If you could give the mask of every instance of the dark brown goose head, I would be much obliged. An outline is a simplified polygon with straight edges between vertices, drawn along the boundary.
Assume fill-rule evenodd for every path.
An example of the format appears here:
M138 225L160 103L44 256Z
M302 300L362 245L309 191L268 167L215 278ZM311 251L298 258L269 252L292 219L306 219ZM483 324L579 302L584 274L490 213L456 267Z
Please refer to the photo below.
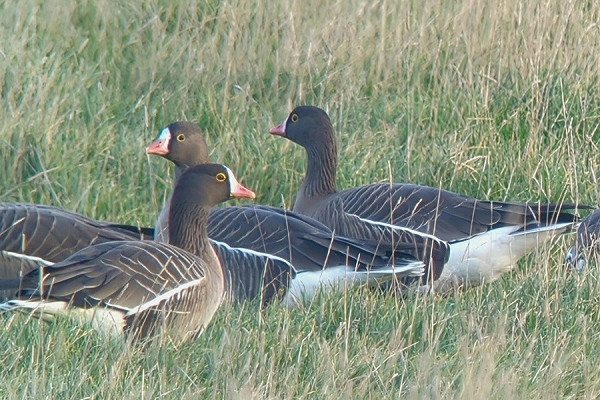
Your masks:
M313 148L323 149L324 146L328 149L337 150L335 134L332 124L326 112L318 107L312 106L299 106L294 109L282 123L268 130L272 134L282 136L304 147L308 150Z
M190 122L184 121L178 121L170 124L162 129L153 143L146 147L146 154L160 155L176 164L176 178L186 169L193 166L209 162L208 148L205 139L204 135L196 125Z
M254 199L256 194L239 183L229 168L219 164L202 164L186 169L177 180L170 205L169 230L170 243L179 247L183 247L198 254L200 249L190 249L190 238L199 234L206 237L206 225L202 220L207 220L210 209L215 205L233 197ZM204 228L204 232L191 233L187 227L197 228L198 224ZM195 223L190 224L189 218L193 218Z
M294 211L304 212L303 207L309 207L318 200L336 192L337 144L334 130L326 112L318 107L310 106L297 106L282 123L268 130L272 134L282 136L304 147L307 154L307 169L305 178L298 192Z

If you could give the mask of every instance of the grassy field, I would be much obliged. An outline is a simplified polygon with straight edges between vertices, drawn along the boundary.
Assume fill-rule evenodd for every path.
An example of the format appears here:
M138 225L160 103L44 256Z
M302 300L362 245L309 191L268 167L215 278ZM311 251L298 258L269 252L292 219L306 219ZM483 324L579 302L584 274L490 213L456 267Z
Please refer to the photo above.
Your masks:
M0 3L0 200L47 203L102 219L151 225L169 190L172 174L165 160L145 157L143 149L166 123L182 119L192 120L206 130L213 160L228 164L245 185L258 192L257 202L290 207L303 173L305 158L300 148L268 134L268 128L282 120L295 104L314 104L328 110L341 141L340 188L389 179L437 186L486 199L599 203L598 127L600 123L600 4L593 2L550 2L420 1L333 2L284 0L260 7L249 1L153 1L141 2L24 0ZM271 307L259 315L256 304L222 308L206 333L196 341L179 347L166 344L141 351L66 320L48 324L22 316L0 315L0 398L97 399L186 399L209 398L243 399L518 398L596 398L600 396L600 275L594 268L577 277L562 268L563 255L571 236L543 248L521 262L518 269L492 285L448 298L402 298L359 290L323 296L299 311Z

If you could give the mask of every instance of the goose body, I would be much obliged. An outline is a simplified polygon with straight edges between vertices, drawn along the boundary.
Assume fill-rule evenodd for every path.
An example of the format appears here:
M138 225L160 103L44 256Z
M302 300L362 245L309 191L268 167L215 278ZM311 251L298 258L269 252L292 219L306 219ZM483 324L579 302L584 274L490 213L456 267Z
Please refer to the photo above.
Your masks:
M395 247L377 242L359 241L336 235L330 229L316 221L296 213L286 211L279 208L261 205L236 206L214 208L210 213L208 233L213 239L240 247L269 254L288 261L300 271L320 271L332 267L346 266L357 271L375 270L395 266L398 270L417 261L414 255L424 244L420 242L408 244L402 243Z
M0 304L1 310L30 309L51 315L75 309L77 314L86 316L109 331L122 332L133 338L147 338L163 332L177 341L185 340L197 334L209 323L220 304L225 292L224 275L216 254L209 242L206 232L206 224L210 207L230 197L255 197L253 193L239 184L229 169L218 164L206 164L190 169L177 180L172 199L169 225L170 244L148 241L115 241L89 246L54 264L34 271L19 279L19 298Z
M430 235L432 245L438 240L447 243L450 253L449 258L440 276L435 280L434 287L444 291L459 287L472 287L494 280L513 267L518 260L542 243L559 234L571 231L579 219L567 211L583 207L572 204L544 204L484 201L471 197L433 187L402 183L376 183L339 191L336 186L337 144L331 121L325 111L313 106L299 106L294 109L283 122L270 130L271 134L282 136L304 147L307 155L306 175L298 191L293 210L315 218L340 234L366 240L387 240L384 231L397 232L408 229Z
M288 263L293 269L293 273L263 273L263 285L269 285L273 275L285 276L289 283L291 292L311 296L316 285L303 283L305 279L312 282L312 276L318 276L329 285L337 286L337 280L363 282L368 275L372 283L395 279L408 283L419 279L425 269L439 275L447 251L443 246L436 249L435 262L426 265L414 256L425 247L419 237L409 244L404 243L392 246L378 242L358 240L340 237L324 225L310 218L273 207L263 206L245 206L240 207L221 207L213 209L210 214L208 232L210 238L235 249L236 256L246 255L250 257L245 264L250 266L246 271L239 270L239 262L230 261L226 250L219 253L225 271L237 267L235 275L239 281L256 282L256 274L261 273L261 268L255 268L257 262L268 265L267 259L281 264ZM178 122L163 128L154 142L147 147L146 153L160 155L176 165L176 176L180 175L186 168L207 162L206 145L201 132L194 124ZM168 199L157 221L155 240L160 241L168 240L168 226L166 222L170 208ZM247 293L236 295L232 297L246 297ZM322 270L332 268L326 275ZM231 286L239 287L235 281Z
M363 242L334 235L328 228L311 219L273 207L248 205L237 207L220 207L212 210L209 219L209 234L215 242L227 243L235 247L234 251L244 254L264 255L265 260L277 260L282 263L289 263L294 273L287 276L288 287L279 293L285 294L283 302L288 305L296 305L305 300L312 298L319 287L340 289L350 285L361 284L377 286L392 280L407 285L421 278L425 270L425 264L418 260L414 255L424 243L414 243L409 246L395 248L374 243ZM260 275L261 270L248 274L247 266L240 273L239 282L255 281L252 275ZM271 286L274 279L272 269L267 268L267 273L264 273L264 287ZM280 275L274 282L278 284L285 275ZM232 264L228 255L226 264ZM441 248L442 258L446 253ZM443 266L443 261L435 265ZM226 271L231 267L224 266Z
M90 245L116 240L134 240L149 239L153 237L153 230L144 228L95 220L54 206L23 203L0 203L0 278L13 278L27 274L41 265L48 265L61 260L77 251ZM15 293L0 290L0 299L5 298Z
M217 269L208 269L209 264L197 256L174 246L148 241L119 241L104 243L87 247L60 262L39 270L43 275L43 282L40 288L38 270L25 276L20 283L19 299L9 301L0 305L0 310L12 310L16 308L31 310L51 316L70 312L89 320L94 327L112 334L125 333L137 338L153 336L168 327L184 339L198 331L211 319L220 302L224 289L222 276ZM200 298L205 307L199 309Z

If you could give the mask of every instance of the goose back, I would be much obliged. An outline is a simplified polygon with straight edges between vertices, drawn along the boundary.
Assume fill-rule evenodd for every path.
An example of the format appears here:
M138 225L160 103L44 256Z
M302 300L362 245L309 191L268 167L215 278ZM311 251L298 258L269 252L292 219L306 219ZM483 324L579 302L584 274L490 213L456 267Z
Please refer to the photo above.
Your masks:
M144 240L153 238L153 229L131 226L96 220L53 206L36 204L20 203L0 203L0 250L22 253L43 258L49 261L53 262L63 259L78 249L94 244L115 240Z
M363 220L375 221L396 226L408 228L434 236L445 241L462 240L495 229L511 226L521 226L525 227L529 224L552 224L578 221L578 217L566 211L584 208L580 205L570 204L501 202L485 201L437 188L412 184L394 183L376 183L349 189L336 193L312 209L308 214L344 235L359 237L364 230L360 223L352 224L352 218L338 218L342 211L345 215L356 216Z

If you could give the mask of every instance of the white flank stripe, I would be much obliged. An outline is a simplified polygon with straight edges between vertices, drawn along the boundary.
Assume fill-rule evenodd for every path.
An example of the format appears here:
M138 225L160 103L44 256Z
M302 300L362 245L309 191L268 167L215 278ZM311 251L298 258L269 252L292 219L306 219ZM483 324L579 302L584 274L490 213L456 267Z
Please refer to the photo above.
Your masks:
M91 323L93 328L110 335L121 335L124 329L124 325L123 312L99 307L85 309L81 308L72 308L68 303L61 301L12 300L0 304L0 311L19 311L23 312L28 311L34 313L34 316L42 318L44 320L49 320L46 316L62 315L69 318L87 323Z
M445 244L446 242L433 235L425 233L405 227L395 225L379 221L375 221L363 218L355 214L348 213L348 215L355 217L364 222L370 224L383 227L397 231L406 232L413 234L421 237L428 238L439 243Z
M17 253L9 251L3 251L3 253L19 259L29 260L33 261L38 262L45 265L46 266L50 266L54 265L54 263L46 260L39 257L31 256L20 253Z
M245 253L278 261L282 262L288 265L292 270L296 271L297 269L288 261L280 257L268 253L264 253L246 248L236 247L229 246L227 243L221 242L211 239L212 242L227 249L241 251L239 252Z
M372 285L377 285L392 279L397 275L404 276L421 276L424 272L425 263L419 262L414 262L404 267L397 267L391 266L387 268L371 270L361 270L357 271L352 268L345 265L333 266L317 271L302 271L297 274L295 278L291 283L287 293L282 302L288 306L298 305L303 299L312 299L319 288L331 289L341 291L350 286L363 284Z
M157 305L161 302L173 297L179 294L187 289L197 285L201 283L205 278L202 278L184 283L175 288L168 291L156 297L151 300L131 309L125 316L130 316L144 311L152 307ZM109 307L113 305L109 303Z

